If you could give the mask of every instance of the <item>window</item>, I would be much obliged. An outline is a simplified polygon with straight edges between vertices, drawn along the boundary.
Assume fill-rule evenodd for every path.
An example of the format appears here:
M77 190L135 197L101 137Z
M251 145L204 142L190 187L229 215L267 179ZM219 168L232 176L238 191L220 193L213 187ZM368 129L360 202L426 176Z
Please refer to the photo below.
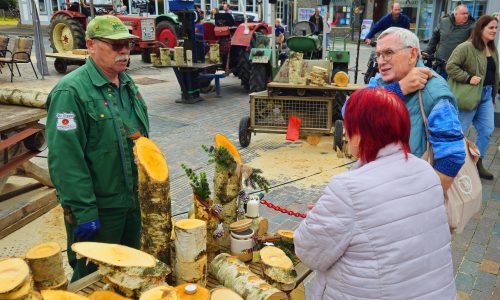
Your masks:
M47 12L46 3L45 1L47 0L38 0L39 14L42 15L46 15L48 14Z

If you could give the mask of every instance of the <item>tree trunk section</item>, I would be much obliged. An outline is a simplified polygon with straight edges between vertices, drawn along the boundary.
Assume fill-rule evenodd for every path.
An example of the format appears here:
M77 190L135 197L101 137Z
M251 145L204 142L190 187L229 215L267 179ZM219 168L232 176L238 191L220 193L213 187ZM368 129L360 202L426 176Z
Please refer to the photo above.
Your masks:
M207 257L206 253L207 243L207 225L206 221L194 219L184 219L176 222L174 226L175 234L175 240L174 242L176 254L174 272L177 286L184 283L195 283L205 287L206 283Z
M168 265L171 265L170 248L170 237L172 229L171 220L171 201L169 177L167 163L163 155L157 146L151 141L146 138L141 137L136 142L134 149L134 154L137 161L139 176L138 196L140 205L142 222L141 235L141 249Z
M214 184L214 202L222 205L223 208L221 214L223 222L224 235L219 244L224 248L228 249L230 246L230 234L229 225L237 220L238 199L237 201L238 194L241 189L241 174L238 167L233 170L231 170L219 163L215 163Z
M297 274L293 266L293 262L286 255L282 250L276 247L272 246L266 246L260 250L261 263L262 263L265 278L274 286L281 290L286 291L291 291L295 286Z
M214 232L217 228L219 221L216 217L212 215L207 212L206 208L198 198L197 196L193 194L194 212L195 218L201 220L205 221L207 224L206 247L207 257L208 263L218 254L219 250L219 245L218 241L214 236ZM209 207L213 206L213 201L207 198L204 202L208 203Z
M64 270L63 263L63 259L60 246L57 243L51 242L38 245L30 249L26 254L26 260L30 267L36 288L40 290L43 289L56 289L63 288L66 283L67 285L67 279Z
M15 89L9 88L0 88L0 104L16 105L20 105L30 107L41 108L45 108L45 106L48 95L47 93L36 91Z
M225 253L222 253L215 258L209 265L209 271L220 283L236 292L245 299L250 300L283 300L288 299L288 296L283 292L273 287L261 278L249 270L248 266L235 257Z

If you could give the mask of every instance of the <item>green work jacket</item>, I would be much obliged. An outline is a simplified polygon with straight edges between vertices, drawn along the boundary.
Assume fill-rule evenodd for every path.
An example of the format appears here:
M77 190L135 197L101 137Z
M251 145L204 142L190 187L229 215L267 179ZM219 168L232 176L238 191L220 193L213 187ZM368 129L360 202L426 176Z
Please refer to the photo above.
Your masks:
M85 223L98 218L98 208L134 208L138 206L137 195L137 170L133 153L133 143L128 137L127 127L120 115L123 109L119 106L120 96L116 93L120 90L98 69L90 57L84 65L61 79L48 96L47 103L48 115L46 125L47 140L49 148L48 160L50 176L56 188L61 206L70 208L77 224ZM132 108L142 134L148 136L149 122L145 102L129 75L124 72L119 75L121 85L125 85L122 91L126 91Z

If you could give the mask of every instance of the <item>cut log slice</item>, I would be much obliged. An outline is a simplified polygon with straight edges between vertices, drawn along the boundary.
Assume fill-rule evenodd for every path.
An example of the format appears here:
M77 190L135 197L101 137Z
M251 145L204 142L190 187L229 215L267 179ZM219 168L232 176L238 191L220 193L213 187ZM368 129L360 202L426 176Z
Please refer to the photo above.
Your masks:
M209 300L210 296L210 294L209 290L201 286L196 284L186 283L175 287L175 289L180 300Z
M291 259L287 257L285 253L280 249L276 247L272 246L266 246L260 250L261 262L264 268L264 273L266 277L273 285L282 290L287 291L291 291L295 287L295 283L297 278L297 273L294 268Z
M31 278L28 278L28 280L26 280L24 284L14 290L10 292L0 294L0 300L9 300L24 299L28 297L32 291L33 289L33 282Z
M277 230L277 232L276 232L282 239L293 242L294 232L295 231L287 230Z
M64 290L67 288L68 284L68 280L64 274L64 279L58 279L55 281L48 280L48 281L35 282L35 286L37 290ZM58 282L60 283L55 283Z
M53 289L55 287L62 287L66 283L67 285L67 279L64 271L63 262L63 258L61 252L61 248L58 243L51 242L41 244L34 247L29 250L26 255L26 259L29 265L33 275L33 278L38 289ZM60 288L55 288L56 289L62 289Z
M257 275L250 271L247 265L246 265L237 258L226 253L222 253L216 256L209 266L209 271L220 283L236 292L243 298L249 300L267 300L271 299L282 300L288 299L288 297L285 293L270 285Z
M140 296L140 300L175 300L179 299L175 288L171 286L167 285L162 285L164 286L157 287L152 289L145 292Z
M22 259L18 258L9 258L0 261L0 294L10 292L21 286L27 279L30 275L29 267L26 262Z
M131 298L127 298L120 295L111 291L100 290L98 291L94 291L89 297L90 300L131 300Z
M212 290L210 298L210 300L244 300L238 294L230 289L224 288L217 288L213 290Z
M43 300L88 300L88 298L77 294L66 291L56 290L42 290L41 293Z
M121 245L95 242L79 242L73 244L71 248L75 252L80 256L88 258L100 264L119 267L139 267L148 268L155 267L156 263L156 259L151 255L133 248Z
M225 135L219 133L215 135L214 142L216 147L222 147L226 148L233 158L237 163L242 164L242 161L239 153L236 147L235 146Z

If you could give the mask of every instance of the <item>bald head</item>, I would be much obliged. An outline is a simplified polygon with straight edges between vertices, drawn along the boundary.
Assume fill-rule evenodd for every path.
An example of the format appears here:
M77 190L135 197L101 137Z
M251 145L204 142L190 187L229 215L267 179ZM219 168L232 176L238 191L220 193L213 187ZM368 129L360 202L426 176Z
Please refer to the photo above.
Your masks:
M453 16L454 14L455 24L458 25L462 25L466 23L468 19L469 15L469 13L467 7L464 5L459 5L454 9Z
M393 16L394 17L399 17L400 13L401 13L401 9L400 4L395 2L395 3L392 4L391 9L391 13Z

